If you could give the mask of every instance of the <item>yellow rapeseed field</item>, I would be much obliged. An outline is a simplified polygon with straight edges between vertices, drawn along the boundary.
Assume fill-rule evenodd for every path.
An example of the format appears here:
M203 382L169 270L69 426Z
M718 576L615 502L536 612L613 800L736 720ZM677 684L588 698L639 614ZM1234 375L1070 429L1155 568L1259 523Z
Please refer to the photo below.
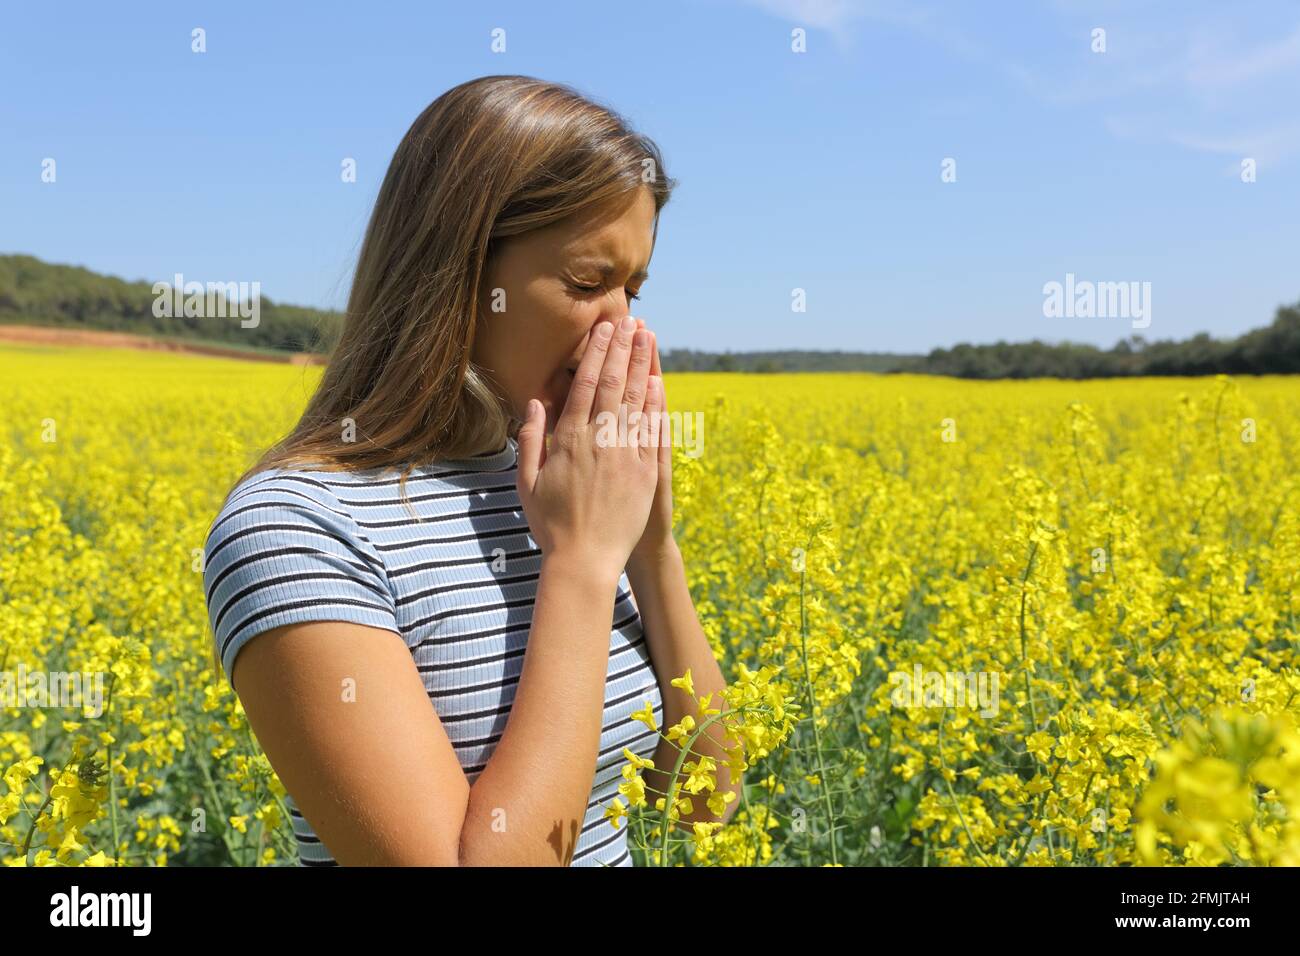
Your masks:
M729 825L671 826L669 818L693 799L720 808L711 761L681 761L683 787L667 802L646 792L634 754L609 825L629 827L640 863L654 865L1300 865L1300 680L1295 597L1300 565L1300 380L1276 378L981 383L909 376L669 374L669 407L703 421L702 445L674 453L677 531L700 616L729 681L726 709L706 700L682 726L658 729L682 745L713 720L725 720L743 745L732 757L748 786ZM282 790L213 658L201 585L202 548L209 523L234 478L294 421L321 370L119 351L0 347L0 680L0 859L7 865L280 865L297 861ZM79 706L32 706L33 675L47 686L85 674ZM675 675L673 693L693 693L688 675ZM102 697L86 692L102 674Z

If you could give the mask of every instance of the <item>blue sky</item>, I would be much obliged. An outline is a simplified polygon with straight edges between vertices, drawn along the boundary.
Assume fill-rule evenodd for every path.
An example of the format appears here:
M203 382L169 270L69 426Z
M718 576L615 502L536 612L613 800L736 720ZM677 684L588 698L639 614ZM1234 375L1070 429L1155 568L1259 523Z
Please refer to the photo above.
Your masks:
M517 72L567 83L616 109L659 143L679 188L662 216L656 252L637 312L659 331L661 347L722 349L803 348L917 352L962 341L1062 339L1108 345L1134 332L1127 318L1045 317L1043 286L1073 273L1079 280L1151 282L1151 338L1234 334L1269 322L1277 305L1300 300L1300 10L1294 2L869 2L865 0L706 0L658 3L232 3L7 5L0 16L0 252L21 252L139 280L257 281L272 300L341 307L369 210L393 149L422 107L448 88L477 75ZM340 182L342 158L357 159L358 183ZM191 53L192 28L206 29L207 53ZM491 30L506 30L506 52L490 52ZM57 160L57 182L40 182L46 157ZM806 30L807 53L791 52L794 28ZM807 312L790 310L794 288L806 289ZM940 181L944 159L956 160L956 182ZM1245 157L1256 161L1256 182L1240 179ZM1105 29L1105 52L1094 52L1093 29Z

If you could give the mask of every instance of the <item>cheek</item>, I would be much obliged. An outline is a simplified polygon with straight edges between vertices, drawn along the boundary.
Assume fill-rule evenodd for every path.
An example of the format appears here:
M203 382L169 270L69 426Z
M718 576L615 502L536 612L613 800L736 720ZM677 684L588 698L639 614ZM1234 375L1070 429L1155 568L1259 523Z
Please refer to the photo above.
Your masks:
M521 384L527 380L529 388L555 386L551 379L583 350L589 330L601 316L603 300L599 296L579 297L569 294L562 284L538 281L522 288L510 301L509 312L495 316L502 320L495 326L499 331L494 343L503 363L515 372L512 376Z
M585 337L600 315L600 302L597 298L580 299L564 296L538 319L529 330L532 349L529 357L531 361L544 362L554 365L563 365L580 350Z
M579 342L584 340L596 323L603 317L609 317L609 299L602 297L594 296L588 299L574 301L571 309L565 317L565 333L570 349L576 349Z

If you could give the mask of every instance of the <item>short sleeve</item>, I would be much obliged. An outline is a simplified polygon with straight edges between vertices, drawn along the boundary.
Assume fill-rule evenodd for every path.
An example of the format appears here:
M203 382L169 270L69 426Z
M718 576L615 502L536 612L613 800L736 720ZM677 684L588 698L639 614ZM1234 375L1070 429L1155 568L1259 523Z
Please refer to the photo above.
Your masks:
M290 623L310 621L345 621L389 629L399 634L394 598L380 556L332 491L315 477L276 470L252 476L234 490L213 523L204 548L204 590L213 637L228 683L238 651L257 634Z

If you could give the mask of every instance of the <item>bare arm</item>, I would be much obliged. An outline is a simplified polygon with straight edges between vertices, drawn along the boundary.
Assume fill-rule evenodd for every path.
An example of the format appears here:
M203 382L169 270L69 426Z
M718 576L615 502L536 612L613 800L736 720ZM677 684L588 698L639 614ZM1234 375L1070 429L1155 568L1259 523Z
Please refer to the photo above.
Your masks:
M669 538L658 556L629 566L628 573L644 625L648 647L661 683L665 729L681 721L689 713L700 724L695 701L682 689L668 683L690 670L696 698L713 695L708 708L726 709L720 693L727 686L701 625L687 586L683 561L677 545ZM726 734L720 722L712 725L696 742L683 764L709 756L716 761L717 792L735 794L720 817L711 812L706 803L712 793L706 789L692 796L681 788L687 774L679 775L677 797L691 796L693 811L680 817L681 823L729 821L740 804L741 779L731 780L726 747L736 748L738 742ZM657 769L645 771L644 780L654 799L666 793L680 752L679 746L661 738L653 758Z
M590 798L601 736L612 617L617 579L560 556L545 556L542 563L538 597L520 681L504 734L490 761L472 788L462 830L461 863L468 865L569 865Z
M461 824L471 789L432 706L405 642L394 632L347 622L310 622L281 626L251 639L235 659L232 680L258 741L280 778L335 859L342 865L458 865ZM356 689L353 702L345 694L345 681Z
M643 621L648 646L660 681L666 728L679 723L685 715L697 716L695 701L669 682L690 672L696 697L712 697L707 707L726 710L721 694L726 684L698 618L687 584L682 554L673 536L674 512L672 500L672 447L674 439L670 431L661 431L655 444L659 473L650 519L625 568ZM712 813L706 802L712 793L706 790L692 797L693 811L680 817L680 829L689 829L692 822L730 821L740 803L742 779L733 780L726 764L728 747L735 749L739 742L725 733L721 723L713 723L683 759L683 766L706 757L716 761L716 791L728 801L720 817ZM666 795L681 750L674 743L661 739L652 758L656 769L645 771L644 778L652 807L656 798ZM667 407L657 345L652 333L651 383L655 386L655 407L663 414ZM678 778L678 796L683 796L684 775Z
M488 765L471 788L403 640L391 631L343 622L314 622L282 626L250 641L237 658L232 676L253 730L279 776L336 860L342 865L569 865L585 814L598 754L616 578L605 582L583 566L557 557L543 559L537 602L520 681L508 723Z

